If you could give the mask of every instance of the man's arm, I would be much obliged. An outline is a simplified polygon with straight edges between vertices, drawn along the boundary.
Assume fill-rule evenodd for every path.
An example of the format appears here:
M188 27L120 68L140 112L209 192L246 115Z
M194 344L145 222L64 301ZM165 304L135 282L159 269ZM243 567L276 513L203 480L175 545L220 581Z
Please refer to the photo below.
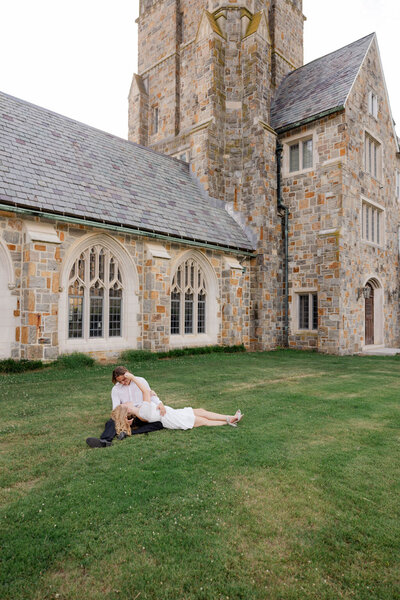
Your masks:
M150 397L151 399L150 392L150 387L147 388L144 384L140 379L135 377L132 373L128 372L127 372L123 375L128 379L129 379L134 382L139 389L142 393L144 402L151 402Z

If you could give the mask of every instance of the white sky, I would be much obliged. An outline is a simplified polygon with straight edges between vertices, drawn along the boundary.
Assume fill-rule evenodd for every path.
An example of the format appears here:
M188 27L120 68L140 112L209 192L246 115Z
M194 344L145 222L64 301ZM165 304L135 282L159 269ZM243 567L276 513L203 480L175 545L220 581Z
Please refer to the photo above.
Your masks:
M136 19L139 9L139 0L34 0L2 0L0 7L1 32L0 37L0 90L122 137L127 137L127 99L132 75L137 66L136 47ZM398 133L400 132L400 80L398 64L398 42L400 31L400 0L303 0L303 11L307 18L305 25L305 63L326 54L374 31L377 33L394 119L399 122Z

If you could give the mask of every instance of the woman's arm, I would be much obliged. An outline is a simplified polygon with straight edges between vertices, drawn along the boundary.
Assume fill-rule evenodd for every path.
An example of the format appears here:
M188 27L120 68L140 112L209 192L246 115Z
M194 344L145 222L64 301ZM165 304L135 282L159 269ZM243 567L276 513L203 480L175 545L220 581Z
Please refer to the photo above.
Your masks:
M129 379L135 383L142 393L143 395L143 401L146 402L150 402L150 389L147 389L142 382L129 372L127 372L123 375L128 379Z

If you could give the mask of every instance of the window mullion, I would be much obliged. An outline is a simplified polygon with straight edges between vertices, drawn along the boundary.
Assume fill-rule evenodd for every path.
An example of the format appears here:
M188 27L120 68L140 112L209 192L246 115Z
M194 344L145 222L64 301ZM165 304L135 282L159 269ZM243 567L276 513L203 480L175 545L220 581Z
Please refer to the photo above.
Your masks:
M107 249L104 256L104 297L103 310L104 332L104 338L108 339L109 335L109 298L110 292L109 271L110 257L110 253ZM116 270L118 268L116 262Z
M84 256L84 328L83 326L84 334L84 338L86 342L89 338L90 316L90 248L85 251Z

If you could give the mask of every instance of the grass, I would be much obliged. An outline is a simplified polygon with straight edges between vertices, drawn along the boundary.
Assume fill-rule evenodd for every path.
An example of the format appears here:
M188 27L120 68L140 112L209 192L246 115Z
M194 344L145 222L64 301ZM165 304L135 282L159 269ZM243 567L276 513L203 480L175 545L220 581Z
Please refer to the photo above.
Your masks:
M52 369L0 377L1 541L0 597L5 600L72 600L108 598L128 600L318 600L392 600L399 597L399 415L398 392L400 360L389 357L332 357L315 354L279 351L273 353L204 355L161 361L139 361L134 372L146 377L163 400L175 407L192 405L226 413L240 407L246 416L239 427L203 428L187 431L163 431L114 443L110 448L89 450L84 441L88 435L99 435L110 410L110 367Z

